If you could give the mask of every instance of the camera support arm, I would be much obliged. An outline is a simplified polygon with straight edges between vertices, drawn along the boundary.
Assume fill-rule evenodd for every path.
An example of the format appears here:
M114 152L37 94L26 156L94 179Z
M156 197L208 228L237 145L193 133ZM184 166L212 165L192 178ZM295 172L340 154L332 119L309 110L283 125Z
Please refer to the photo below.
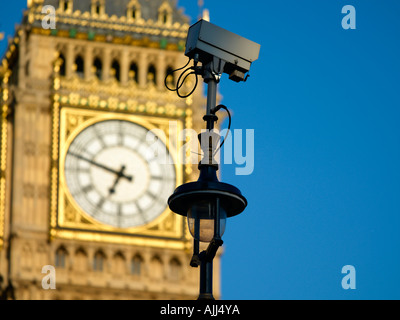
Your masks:
M216 57L212 57L214 58L207 64L203 68L202 74L204 81L208 85L207 96L207 111L205 117L203 118L207 123L207 130L214 130L214 124L218 119L212 111L215 109L217 102L217 86L220 81L224 68L226 62L223 60Z

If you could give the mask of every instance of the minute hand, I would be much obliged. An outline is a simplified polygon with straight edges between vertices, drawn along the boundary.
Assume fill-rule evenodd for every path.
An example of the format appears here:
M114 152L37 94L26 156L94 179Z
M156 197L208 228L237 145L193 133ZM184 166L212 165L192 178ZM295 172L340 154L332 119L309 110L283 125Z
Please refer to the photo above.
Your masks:
M132 181L133 177L132 176L128 176L122 173L121 170L119 171L113 169L93 161L93 160L86 158L80 155L74 153L68 152L68 154L77 158L81 160L83 160L87 162L104 170L114 174L122 178L124 178L130 181Z

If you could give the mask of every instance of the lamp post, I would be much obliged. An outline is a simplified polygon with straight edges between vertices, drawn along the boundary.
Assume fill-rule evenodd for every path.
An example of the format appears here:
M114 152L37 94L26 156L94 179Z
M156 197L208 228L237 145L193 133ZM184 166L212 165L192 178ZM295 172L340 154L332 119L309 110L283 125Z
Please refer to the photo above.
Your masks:
M236 187L219 181L216 174L219 167L214 158L220 137L214 130L214 124L218 119L216 114L222 106L216 106L217 100L217 86L223 73L229 74L229 78L236 82L246 81L251 64L259 57L260 45L203 20L200 20L189 28L185 54L189 59L188 64L174 72L185 69L193 58L195 67L190 67L183 71L177 82L175 89L169 88L165 78L165 85L171 91L176 91L179 97L186 98L195 91L198 81L197 75L201 75L208 86L207 91L207 109L206 114L203 118L206 123L206 131L199 135L200 144L204 155L198 167L200 172L198 181L185 184L178 187L168 200L168 205L172 211L187 218L189 230L194 239L193 256L190 263L192 267L200 267L200 293L198 299L214 299L212 292L212 282L213 260L219 248L223 244L222 237L225 230L226 219L242 213L247 205L247 200ZM197 77L194 88L188 95L182 95L179 90L188 76L193 74ZM200 253L200 241L209 243L208 248ZM197 66L200 61L202 66Z
M169 206L172 211L187 218L189 230L194 239L194 251L190 266L195 267L200 266L200 289L199 300L213 300L212 288L213 260L219 248L223 243L222 238L225 228L227 218L240 214L247 207L247 200L236 187L219 181L217 177L217 171L219 167L214 158L215 153L220 137L214 130L214 124L218 119L215 114L218 108L216 108L217 87L223 67L223 61L215 59L204 68L203 78L208 85L207 98L207 113L203 118L207 124L207 130L199 135L200 144L204 155L198 167L200 172L198 181L185 184L178 187L168 201ZM207 250L199 252L200 242L209 242Z
M3 290L3 285L4 279L2 275L0 275L0 300L15 300L15 297L14 288L11 283L11 281Z

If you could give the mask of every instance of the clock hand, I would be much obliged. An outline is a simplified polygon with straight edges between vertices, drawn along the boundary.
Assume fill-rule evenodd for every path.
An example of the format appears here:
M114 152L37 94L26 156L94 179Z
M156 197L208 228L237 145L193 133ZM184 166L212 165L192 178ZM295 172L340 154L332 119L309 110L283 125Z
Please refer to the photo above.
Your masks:
M113 185L109 190L109 196L110 196L115 193L115 189L121 178L124 177L124 173L123 173L126 167L124 165L120 168L122 169L117 173L117 177Z
M128 176L123 173L123 170L117 171L115 170L98 163L93 161L94 160L89 159L77 154L70 152L67 153L77 158L85 161L106 171L107 171L116 175L120 178L124 178L131 182L132 182L133 178L132 176Z

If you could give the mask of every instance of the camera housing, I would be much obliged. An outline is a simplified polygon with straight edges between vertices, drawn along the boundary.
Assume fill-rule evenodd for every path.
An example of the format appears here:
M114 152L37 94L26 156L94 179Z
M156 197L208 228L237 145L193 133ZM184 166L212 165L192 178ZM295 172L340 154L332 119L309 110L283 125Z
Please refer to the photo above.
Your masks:
M250 69L252 62L258 59L261 46L256 43L215 25L205 20L200 20L189 28L186 44L185 56L193 59L197 53L198 61L205 65L217 58L224 61L225 63L223 72L229 74L231 80L238 82L245 81L245 75Z

